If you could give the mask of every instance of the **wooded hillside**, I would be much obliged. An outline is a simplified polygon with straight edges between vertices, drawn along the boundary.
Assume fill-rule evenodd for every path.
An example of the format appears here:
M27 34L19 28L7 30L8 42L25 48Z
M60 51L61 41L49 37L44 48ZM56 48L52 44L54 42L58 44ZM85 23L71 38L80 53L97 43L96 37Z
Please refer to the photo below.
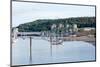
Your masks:
M51 25L54 24L59 24L60 23L64 25L71 24L77 24L78 28L91 27L96 27L96 18L94 17L74 17L72 18L57 19L39 19L35 21L29 22L22 24L21 24L17 27L19 30L19 32L26 32L39 31L37 32L42 31L50 30L51 29Z

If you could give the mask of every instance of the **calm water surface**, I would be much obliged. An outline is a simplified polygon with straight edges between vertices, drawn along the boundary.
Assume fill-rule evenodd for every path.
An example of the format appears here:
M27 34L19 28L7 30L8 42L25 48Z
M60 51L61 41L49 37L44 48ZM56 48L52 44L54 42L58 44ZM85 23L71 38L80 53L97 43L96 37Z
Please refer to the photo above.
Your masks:
M67 62L83 61L90 61L95 60L95 46L94 46L91 44L86 42L80 41L67 41L62 44L64 45L52 45L51 47L50 42L47 41L39 38L33 39L32 40L32 60L30 63L30 42L29 38L21 39L23 38L18 38L16 42L14 44L13 42L12 49L12 65L20 65L35 64L39 64L52 63Z

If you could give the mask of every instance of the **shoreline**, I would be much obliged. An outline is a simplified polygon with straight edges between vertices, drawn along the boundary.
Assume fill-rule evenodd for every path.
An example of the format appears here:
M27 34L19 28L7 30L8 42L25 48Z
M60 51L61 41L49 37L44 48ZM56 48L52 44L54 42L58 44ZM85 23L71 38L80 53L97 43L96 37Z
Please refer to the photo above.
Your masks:
M96 46L96 38L92 36L81 36L79 37L75 36L67 36L69 37L64 37L64 41L82 41L90 43L95 46Z
M96 38L93 36L78 36L80 37L76 36L64 36L66 37L62 37L60 38L64 41L82 41L90 43L95 46L96 46ZM39 39L50 40L48 39L49 37L46 39L44 38L46 37L42 37L42 39L40 35L40 37L35 36L37 37L32 36L31 35L32 39ZM29 37L31 36L26 36L24 37L24 36L20 38L26 39L24 38Z

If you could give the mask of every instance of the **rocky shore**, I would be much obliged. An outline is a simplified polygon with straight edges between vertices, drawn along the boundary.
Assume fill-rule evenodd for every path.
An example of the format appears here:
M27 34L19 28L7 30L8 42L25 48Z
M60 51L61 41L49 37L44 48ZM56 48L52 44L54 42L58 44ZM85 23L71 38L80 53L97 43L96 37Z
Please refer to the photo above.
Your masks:
M95 47L96 43L96 38L93 36L79 36L81 37L73 36L69 36L67 37L63 37L64 39L64 41L83 41L93 44Z

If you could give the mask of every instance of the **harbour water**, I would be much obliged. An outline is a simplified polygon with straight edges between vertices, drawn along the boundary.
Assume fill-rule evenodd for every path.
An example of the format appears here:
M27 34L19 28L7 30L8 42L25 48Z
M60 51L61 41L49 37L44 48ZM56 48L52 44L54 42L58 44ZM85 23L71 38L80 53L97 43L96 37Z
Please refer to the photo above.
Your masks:
M34 64L38 64L53 63L68 62L86 61L91 61L95 60L95 46L94 46L91 44L86 42L80 41L64 41L62 45L51 45L49 41L44 40L39 37L38 37L34 39L33 37L32 41L32 45L31 47L32 47L31 51L32 57L30 61L30 39L29 38L25 38L25 39L19 37L16 41L16 42L12 44L12 65L21 65Z

